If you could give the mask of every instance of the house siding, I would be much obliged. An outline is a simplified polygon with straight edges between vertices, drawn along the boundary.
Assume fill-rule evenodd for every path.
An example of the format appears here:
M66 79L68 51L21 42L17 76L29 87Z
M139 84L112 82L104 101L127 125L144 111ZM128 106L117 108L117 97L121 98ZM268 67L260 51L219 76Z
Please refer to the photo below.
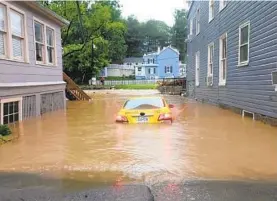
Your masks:
M2 1L1 3L10 5L24 12L26 21L25 25L27 34L25 38L27 41L27 58L28 62L19 62L10 60L0 59L0 83L3 83L0 86L0 107L4 101L8 101L15 98L18 99L22 99L22 110L20 116L22 116L22 120L41 115L44 113L66 108L65 91L65 82L63 82L62 50L61 37L61 25L53 21L45 14L37 12L34 8L29 7L27 2ZM39 65L36 64L35 55L34 28L33 29L34 18L41 21L55 30L55 47L56 61L55 66ZM0 123L3 123L3 111L0 111Z
M46 82L61 81L63 80L62 73L62 57L61 34L61 29L59 25L49 20L34 10L29 8L22 2L15 2L9 1L8 3L17 8L25 12L26 18L27 39L28 45L28 56L29 62L27 63L8 60L0 59L0 83L26 82ZM44 22L50 26L55 29L56 52L57 56L57 61L56 66L36 65L35 58L35 51L34 36L33 23L34 17Z
M195 37L195 23L192 39L188 43L188 57L187 70L188 90L189 96L215 104L222 104L246 110L255 113L277 118L277 92L275 92L275 88L272 84L271 72L277 70L277 2L271 1L234 1L228 2L226 7L219 12L219 2L215 0L215 17L209 24L208 20L209 2L195 1L190 9L188 20L194 18L197 8L200 8L200 33ZM239 26L246 22L250 22L249 64L246 66L238 66ZM227 32L227 73L226 86L219 86L219 37ZM208 45L212 42L214 43L213 74L213 86L207 86L206 82L207 72ZM200 86L195 88L195 52L200 51Z
M174 77L178 77L180 73L179 70L180 72L179 64L180 66L179 57L179 52L171 47L167 47L163 47L165 48L162 50L158 50L157 52L148 54L143 56L143 60L144 62L141 67L145 70L145 74L144 76L140 76L136 75L136 79L141 79L145 78L146 79L161 78L165 78L170 77L171 79L174 75ZM165 66L172 66L172 73L165 73ZM150 68L154 68L155 69L155 73L151 74L149 74L149 70ZM154 63L150 62L151 63L148 63L148 59L152 60L153 59L154 59Z
M168 48L166 49L160 53L157 59L159 67L159 76L160 78L171 77L178 77L179 75L179 54L170 48ZM172 73L165 73L165 66L172 66Z

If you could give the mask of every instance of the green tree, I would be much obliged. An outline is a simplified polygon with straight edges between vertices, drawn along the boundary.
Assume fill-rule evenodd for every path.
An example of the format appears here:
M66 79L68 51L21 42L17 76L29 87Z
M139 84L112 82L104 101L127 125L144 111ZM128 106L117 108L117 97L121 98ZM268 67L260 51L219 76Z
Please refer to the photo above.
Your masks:
M58 14L69 20L70 24L66 27L62 29L62 39L63 51L64 71L78 83L86 83L90 78L98 73L100 69L107 65L107 64L113 60L123 60L126 50L124 38L124 34L126 29L124 24L120 18L120 13L118 13L118 7L113 7L113 4L107 4L107 2L97 1L92 4L88 1L50 1L49 3L43 3ZM115 45L117 49L113 48Z
M125 22L127 27L127 32L125 36L125 40L128 46L127 55L128 56L141 56L145 53L156 51L159 46L162 48L162 47L170 45L171 33L171 28L165 23L161 21L155 20L150 20L144 23L140 23L136 18L135 16L129 16Z
M175 10L174 16L175 22L173 27L172 28L172 45L178 49L180 53L180 60L183 62L185 62L186 58L186 51L187 53L185 40L187 37L187 23L186 14L187 16L186 10L182 9L180 10Z
M127 57L132 57L132 56L136 57L140 57L143 56L143 42L144 38L143 27L141 23L137 20L135 16L131 15L133 16L129 16L125 22L125 23L127 27L127 31L125 35L125 39L127 46Z

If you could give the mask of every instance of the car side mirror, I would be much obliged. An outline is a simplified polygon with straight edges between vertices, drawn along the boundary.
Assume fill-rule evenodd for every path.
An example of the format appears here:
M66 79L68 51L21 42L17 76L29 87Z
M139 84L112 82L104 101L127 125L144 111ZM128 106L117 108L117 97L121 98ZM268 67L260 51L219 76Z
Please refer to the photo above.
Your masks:
M169 104L169 108L174 108L174 105L173 104Z

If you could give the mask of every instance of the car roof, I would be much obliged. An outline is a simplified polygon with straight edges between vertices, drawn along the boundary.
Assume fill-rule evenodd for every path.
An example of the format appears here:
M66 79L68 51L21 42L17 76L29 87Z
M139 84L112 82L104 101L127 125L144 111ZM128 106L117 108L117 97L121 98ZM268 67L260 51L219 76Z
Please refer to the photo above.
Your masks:
M163 97L155 96L144 96L142 97L136 97L130 98L127 100L131 100L144 99L163 99Z

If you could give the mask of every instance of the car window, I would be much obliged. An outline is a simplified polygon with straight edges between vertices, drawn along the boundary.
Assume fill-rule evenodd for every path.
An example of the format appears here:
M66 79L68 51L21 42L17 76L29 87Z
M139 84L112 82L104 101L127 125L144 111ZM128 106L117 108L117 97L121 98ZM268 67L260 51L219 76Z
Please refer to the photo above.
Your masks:
M139 99L129 100L125 103L124 108L125 109L152 109L164 107L164 101L160 98L147 98L143 99Z

